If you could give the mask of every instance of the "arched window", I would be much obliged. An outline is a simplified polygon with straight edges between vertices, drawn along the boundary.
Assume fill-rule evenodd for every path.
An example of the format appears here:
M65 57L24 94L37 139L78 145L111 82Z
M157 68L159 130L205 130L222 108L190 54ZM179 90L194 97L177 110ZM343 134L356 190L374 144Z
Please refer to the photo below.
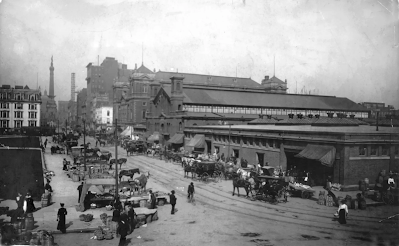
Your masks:
M179 122L179 131L182 131L182 122Z
M181 105L179 103L178 107L178 110L181 111Z
M33 95L30 96L30 101L34 101L35 100L35 96Z
M162 122L161 127L161 132L164 132L164 124Z

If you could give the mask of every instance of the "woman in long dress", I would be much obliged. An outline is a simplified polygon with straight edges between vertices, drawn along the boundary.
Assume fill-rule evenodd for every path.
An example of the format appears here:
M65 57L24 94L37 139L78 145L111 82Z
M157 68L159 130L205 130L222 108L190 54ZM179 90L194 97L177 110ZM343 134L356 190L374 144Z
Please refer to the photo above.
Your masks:
M64 203L60 203L61 207L58 211L57 218L58 223L57 228L58 231L59 229L62 233L66 233L66 227L65 223L66 219L67 211L64 207Z
M344 200L342 200L337 212L339 217L339 219L338 220L340 224L346 224L346 220L348 213L348 208L346 204L346 201Z

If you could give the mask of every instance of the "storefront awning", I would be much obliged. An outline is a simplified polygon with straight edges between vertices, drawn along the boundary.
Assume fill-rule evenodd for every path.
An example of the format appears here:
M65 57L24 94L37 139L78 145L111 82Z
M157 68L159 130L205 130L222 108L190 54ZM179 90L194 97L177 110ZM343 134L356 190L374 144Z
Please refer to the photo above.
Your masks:
M176 133L171 139L167 141L168 143L175 144L183 144L184 142L184 134L178 133Z
M197 148L205 148L205 135L200 134L196 134L193 139L191 139L189 143L188 142L187 146Z
M335 147L331 146L327 146L315 145L308 144L305 149L300 152L299 154L295 155L295 157L305 158L319 161L324 165L330 167L332 167L334 162L336 151Z

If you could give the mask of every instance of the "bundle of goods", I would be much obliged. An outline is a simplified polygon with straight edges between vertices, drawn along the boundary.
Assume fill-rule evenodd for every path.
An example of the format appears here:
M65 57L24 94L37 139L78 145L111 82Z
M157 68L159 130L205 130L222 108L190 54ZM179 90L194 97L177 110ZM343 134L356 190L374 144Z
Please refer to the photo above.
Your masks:
M7 214L8 210L9 212L9 207L0 207L0 215Z
M320 191L319 196L318 202L316 202L320 205L325 205L326 203L325 191Z
M104 237L106 240L110 240L113 239L113 233L111 231L107 231L104 236Z
M91 209L95 209L97 207L95 203L93 203L89 206L91 206Z
M41 202L41 206L42 208L45 207L49 206L51 201L51 194L47 192L47 191L46 189L44 194L42 194Z
M101 227L100 227L94 231L94 233L95 239L99 240L103 240L104 238L104 233Z
M331 207L335 206L334 205L334 200L332 196L328 195L327 194L326 201L326 206Z
M341 185L338 183L333 183L331 186L331 190L336 191L340 191L341 189Z
M51 233L51 232L44 230L42 230L37 232L37 237L39 242L38 245L53 245L54 243L54 238Z
M79 215L80 222L81 221L89 222L93 220L93 215L91 214L83 214Z
M111 211L112 210L112 206L111 205L107 205L106 208L107 211Z
M100 215L100 218L104 225L108 224L107 223L107 218L109 216L105 213L104 213Z

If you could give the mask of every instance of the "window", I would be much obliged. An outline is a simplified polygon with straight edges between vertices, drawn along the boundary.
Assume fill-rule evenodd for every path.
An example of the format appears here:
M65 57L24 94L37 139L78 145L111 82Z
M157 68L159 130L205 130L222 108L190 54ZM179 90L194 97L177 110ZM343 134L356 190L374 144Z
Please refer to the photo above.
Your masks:
M1 103L0 106L0 108L7 109L9 109L9 103Z
M237 149L233 149L233 153L235 158L239 158L239 150Z
M14 122L14 126L15 128L19 128L22 127L22 122L24 121L20 120L15 120Z
M30 95L30 101L35 101L35 95Z
M20 103L16 103L15 105L15 109L23 109L23 105Z
M359 146L359 155L362 156L367 156L367 147L365 146Z
M28 123L30 127L36 127L37 126L37 122L34 120L29 120Z
M29 110L37 110L37 105L35 104L29 104Z
M9 111L0 111L0 118L9 118Z
M37 117L37 112L29 112L29 118L32 119L36 119Z
M179 131L182 131L182 122L179 122Z
M146 115L147 111L145 110L143 110L142 113L142 119L145 120L146 119Z
M372 156L376 156L378 151L377 150L377 146L372 145L370 151L370 155Z
M178 82L176 87L176 91L180 91L180 83Z
M14 112L14 118L23 118L23 112L21 111L18 111Z
M110 124L110 118L107 118L107 124Z
M382 150L381 155L384 156L388 156L389 154L389 146L382 146Z
M19 93L15 95L15 99L17 100L21 100L21 94Z
M0 128L8 128L9 126L9 121L7 120L0 120Z
M148 91L148 86L144 85L143 88L143 93L147 93Z
M395 156L399 156L399 146L395 146L395 152L394 150Z
M147 102L142 102L142 106L147 106Z
M110 116L110 111L108 109L107 114L107 116Z
M161 132L164 132L164 124L161 124Z
M217 146L213 147L215 148L216 153L220 153L220 148Z

